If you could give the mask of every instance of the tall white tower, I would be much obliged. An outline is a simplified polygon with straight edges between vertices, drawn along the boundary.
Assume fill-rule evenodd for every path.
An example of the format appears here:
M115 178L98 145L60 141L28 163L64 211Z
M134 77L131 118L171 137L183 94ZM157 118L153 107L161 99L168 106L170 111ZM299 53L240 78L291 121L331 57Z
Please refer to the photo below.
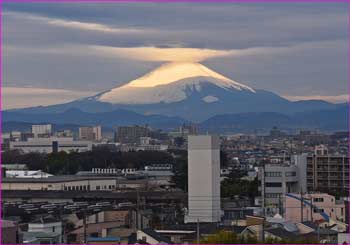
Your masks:
M216 222L220 221L221 214L220 189L220 141L218 136L204 135L200 135L196 136L192 135L188 137L188 213L185 217L185 223L200 222Z

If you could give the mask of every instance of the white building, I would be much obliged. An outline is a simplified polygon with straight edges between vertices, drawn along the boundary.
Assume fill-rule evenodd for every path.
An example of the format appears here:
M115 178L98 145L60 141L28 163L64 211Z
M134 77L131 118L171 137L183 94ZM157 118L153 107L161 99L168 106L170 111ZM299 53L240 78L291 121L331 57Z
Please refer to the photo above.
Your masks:
M66 152L77 151L81 152L84 151L88 151L92 149L92 142L88 141L75 141L70 137L59 138L53 137L48 138L30 138L26 141L10 142L10 149L13 150L17 149L24 153L35 152L47 153L64 151Z
M32 222L28 223L28 232L33 233L38 232L51 233L55 233L59 235L59 243L63 242L62 241L62 233L63 235L62 226L62 222L54 218L49 216L50 217L43 217L36 220Z
M41 135L50 135L48 136L52 135L52 125L50 124L44 124L40 125L32 125L32 132L34 136L35 137L39 137Z
M41 171L43 170L6 170L6 177L11 178L47 178L54 175L52 175L51 174Z
M200 222L216 222L220 221L221 214L220 195L220 141L219 136L201 135L199 136L189 136L188 139L188 213L185 218L185 223Z
M168 150L168 145L154 144L150 144L146 145L140 145L136 147L136 151L164 151Z

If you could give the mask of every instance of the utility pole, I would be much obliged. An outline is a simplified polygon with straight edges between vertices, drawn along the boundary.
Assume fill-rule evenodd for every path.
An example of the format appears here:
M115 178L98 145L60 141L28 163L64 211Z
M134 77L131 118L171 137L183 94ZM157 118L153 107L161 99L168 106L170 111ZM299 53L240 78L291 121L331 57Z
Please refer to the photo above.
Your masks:
M140 229L139 228L139 211L140 213L139 209L140 211L139 206L139 193L137 188L136 192L137 196L136 201L137 202L136 205L136 230Z
M200 231L199 222L199 218L197 218L197 244L199 244L200 240Z
M301 202L301 211L300 215L301 219L301 222L303 222L303 200L304 202L303 197L302 187L300 188Z
M311 217L311 222L313 222L313 198L311 194L311 196L310 200L311 198L310 203L311 201L310 212L311 216L310 219Z
M83 214L83 223L84 231L84 235L83 242L84 240L83 244L86 244L87 243L86 239L87 241L86 237L87 239L87 229L86 224L87 226L86 222L87 224L86 219L86 212L84 209Z

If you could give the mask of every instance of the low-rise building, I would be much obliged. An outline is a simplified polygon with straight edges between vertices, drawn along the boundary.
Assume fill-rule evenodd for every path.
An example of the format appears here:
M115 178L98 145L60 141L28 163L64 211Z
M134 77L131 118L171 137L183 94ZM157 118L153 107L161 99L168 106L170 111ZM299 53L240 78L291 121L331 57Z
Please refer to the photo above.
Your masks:
M30 138L26 141L22 141L10 142L10 150L19 150L23 153L35 152L46 153L58 152L63 151L67 152L76 151L81 152L86 151L90 151L92 148L92 141L76 141L72 139L74 138L68 137L51 137L49 138Z
M8 220L1 220L1 234L2 232L1 240L1 244L15 244L22 243L19 233L18 225L16 222Z
M285 219L294 222L315 221L319 221L321 220L329 222L331 220L336 221L345 222L345 206L343 201L337 201L334 196L328 194L322 193L308 193L301 195L300 194L288 193L285 197L284 205L285 215Z
M136 234L137 235L137 239L136 242L143 242L149 244L171 244L172 242L171 240L157 232L151 229L147 228L147 229L138 230Z
M57 237L57 233L59 235L58 239L58 243L62 243L62 236L63 232L62 227L62 223L60 220L56 219L51 216L46 216L48 217L44 217L38 218L38 219L28 223L28 232L31 233L38 233L36 232L50 234L50 237Z
M54 175L41 171L43 170L6 170L5 175L8 178L47 178Z
M2 178L2 190L42 190L65 191L108 191L132 189L148 189L165 185L168 185L169 183L167 179L121 179L117 177L109 176L86 176L69 175L65 176L53 176L46 178Z

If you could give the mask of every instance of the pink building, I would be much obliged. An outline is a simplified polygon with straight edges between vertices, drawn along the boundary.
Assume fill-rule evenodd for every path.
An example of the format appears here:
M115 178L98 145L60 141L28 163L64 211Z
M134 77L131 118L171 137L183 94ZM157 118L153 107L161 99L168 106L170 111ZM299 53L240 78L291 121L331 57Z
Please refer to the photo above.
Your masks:
M345 205L343 201L340 202L335 200L335 197L331 195L323 193L303 194L302 198L303 200L303 205L301 206L301 194L288 193L285 198L284 205L285 219L289 221L295 222L312 221L321 221L319 220L329 221L329 219L345 222Z
M21 243L18 238L18 227L16 222L7 220L2 220L1 223L2 233L1 244L14 244Z

